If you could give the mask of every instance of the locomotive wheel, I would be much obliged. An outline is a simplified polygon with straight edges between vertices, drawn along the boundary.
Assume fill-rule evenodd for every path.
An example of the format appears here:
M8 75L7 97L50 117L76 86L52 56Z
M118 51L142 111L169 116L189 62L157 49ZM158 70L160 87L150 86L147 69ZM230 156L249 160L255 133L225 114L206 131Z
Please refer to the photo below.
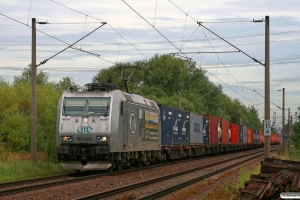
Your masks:
M112 173L113 171L113 167L112 166L107 169L108 171L108 172Z
M117 170L120 171L122 170L122 164L118 164L117 166Z

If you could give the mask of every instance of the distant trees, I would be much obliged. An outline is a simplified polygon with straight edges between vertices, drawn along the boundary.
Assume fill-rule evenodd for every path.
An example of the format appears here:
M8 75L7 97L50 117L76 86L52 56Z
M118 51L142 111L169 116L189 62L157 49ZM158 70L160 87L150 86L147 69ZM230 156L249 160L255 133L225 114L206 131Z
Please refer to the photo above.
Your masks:
M76 84L73 78L71 77L64 77L57 83L51 83L55 86L54 87L65 90L69 90L71 86L74 90L79 90L80 88L80 86Z
M14 79L13 84L17 84L21 82L31 82L32 78L32 69L31 65L28 65L28 67L24 69L21 75L19 76L15 76ZM37 69L37 78L36 76L37 85L44 85L48 83L49 78L49 74L47 72L43 72L42 70Z
M298 120L298 122L293 125L294 136L293 134L292 139L294 145L296 149L300 152L300 120ZM299 112L300 111L300 107L298 107ZM297 118L300 119L300 117Z

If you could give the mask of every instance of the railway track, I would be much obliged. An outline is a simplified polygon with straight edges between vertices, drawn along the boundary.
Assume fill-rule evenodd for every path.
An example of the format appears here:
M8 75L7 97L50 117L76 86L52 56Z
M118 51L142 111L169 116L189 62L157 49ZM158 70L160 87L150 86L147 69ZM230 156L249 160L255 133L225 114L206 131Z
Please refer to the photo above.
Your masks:
M149 200L152 199L157 199L161 197L193 184L203 180L209 177L220 173L258 157L264 154L263 152L258 152L254 153L243 155L233 158L226 160L224 160L214 163L184 171L153 179L142 182L115 189L86 196L78 198L76 199L79 200L96 199L115 198L116 195L120 195L133 190L137 191L138 188L146 187L155 184L188 174L190 173L194 173L200 170L208 169L217 165L221 165L225 163L231 162L235 160L240 159L246 156L248 157L239 161L217 170L213 170L213 171L209 173L205 173L205 174L196 178L190 179L184 182L158 191L151 194L145 195L137 199ZM277 147L272 149L273 152L281 148Z
M149 166L142 168L134 168L128 169L121 171L116 171L112 173L102 172L91 172L98 174L82 173L78 174L74 173L66 175L61 175L34 179L30 179L18 181L2 183L0 185L0 197L3 196L18 194L26 192L40 189L53 187L61 185L69 184L78 182L88 180L99 178L103 176L116 176L125 173L131 172L135 172L139 170L144 170L156 167L157 166ZM159 165L162 166L176 164L184 162L189 162L192 160L185 160L183 161L179 161L166 163ZM208 156L200 157L200 160L208 157L212 157L212 155ZM247 151L243 152L251 152L250 155L254 149ZM220 156L217 153L214 157ZM234 152L237 153L239 152Z

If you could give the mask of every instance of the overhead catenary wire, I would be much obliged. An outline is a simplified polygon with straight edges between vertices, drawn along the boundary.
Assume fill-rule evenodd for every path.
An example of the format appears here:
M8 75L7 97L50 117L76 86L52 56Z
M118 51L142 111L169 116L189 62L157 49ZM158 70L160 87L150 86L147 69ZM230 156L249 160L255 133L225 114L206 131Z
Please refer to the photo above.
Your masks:
M197 22L198 25L201 26L224 41L233 47L247 56L256 62L264 66L264 64L260 62L260 61L255 58L252 57L243 51L220 36L209 29L203 25L204 24L196 20L193 17L189 16L196 22ZM185 14L187 15L189 15L174 3L170 0L168 1L170 2L174 5ZM223 60L220 60L225 68L227 69L228 73L230 73L235 80L237 81L237 79L231 74L222 61ZM205 34L202 29L201 29L203 33L204 34L206 39L207 39L207 38ZM209 43L213 49L215 51L211 44L208 39L208 41ZM218 55L216 54L218 58L219 59L220 59ZM228 80L226 81L228 82ZM228 83L226 84L228 85Z
M155 26L156 14L157 8L157 4L158 0L156 0L156 6L155 11L154 22L153 26Z
M87 19L87 15L86 18L83 31L82 36L83 37L85 30ZM82 43L83 39L82 41L81 39L80 49L82 45Z
M217 36L224 41L238 50L253 60L253 61L258 63L264 66L266 65L264 64L260 61L255 58L252 57L237 47L226 40L224 39L220 36L212 31L206 27L200 22L198 22L199 26L201 26L210 32Z
M29 18L31 7L31 1L33 0L30 0L30 2L28 14L27 25L28 25Z
M143 19L152 27L163 37L173 46L180 52L182 52L185 58L190 60L191 59L187 56L175 45L165 36L156 28L151 25L151 23L150 23L134 9L128 4L123 0L122 0L128 7ZM207 72L216 78L220 81L225 85L226 85L232 90L244 98L251 103L252 103L251 101L240 94L227 84L225 83L220 79L211 73Z
M147 59L147 56L145 55L130 42L123 36L113 27L108 23L107 23L109 27L113 29L118 35L123 37L126 42L127 42L142 55ZM79 11L64 5L57 2L53 0L49 0L59 5L74 11L81 14L88 16L91 18L101 21L104 21L97 18L91 16L83 13Z
M101 25L95 29L91 32L86 35L75 42L71 44L67 47L62 50L49 58L44 60L45 61L39 62L41 63L35 66L37 67L41 65L44 64L48 61L61 53L67 49L71 47L75 44L79 42L80 41L94 32L106 24L106 22L102 22L102 25Z
M35 30L37 31L54 39L70 46L71 45L59 39L44 32L37 29ZM26 25L26 24L15 19L1 13L0 14L1 15L14 21L21 24L26 26L30 28L32 27L28 25ZM100 59L105 60L103 61L107 61L111 63L113 62L107 60L100 57L100 55L93 53L80 49L80 51L87 53L91 55L93 55L99 58ZM72 48L73 49L78 50L78 48L74 48L76 47Z
M223 38L206 27L200 22L199 22L190 16L195 22L197 22L198 25L204 28L213 34L227 43L233 47L247 56L256 62L257 62L262 65L264 66L264 64L259 61L255 58L252 57L240 49ZM225 68L227 69L229 75L229 72L233 78L238 82L236 78L232 75L222 61L217 54L216 54L218 58L222 63ZM189 15L174 3L170 0L169 1L179 9L180 9L184 14ZM206 39L207 39L206 35L202 29L201 29L203 33L204 34ZM213 49L215 51L209 40L208 41L210 45ZM227 86L228 84L228 76L227 78Z
M116 60L116 64L118 59L121 43L122 41L122 37L121 35L120 42L118 52Z
M266 98L264 96L259 93L255 90L252 90L255 92L263 98ZM271 101L269 102L271 103L280 109L282 109L282 108Z
M223 51L215 52L211 52L207 51L209 52L186 52L172 53L169 54L196 54L211 53L239 53L239 51Z

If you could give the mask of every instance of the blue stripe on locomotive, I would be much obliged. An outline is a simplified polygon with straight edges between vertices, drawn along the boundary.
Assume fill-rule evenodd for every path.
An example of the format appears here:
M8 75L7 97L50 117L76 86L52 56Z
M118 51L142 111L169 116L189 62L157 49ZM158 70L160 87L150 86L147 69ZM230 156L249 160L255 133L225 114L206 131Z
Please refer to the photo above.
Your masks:
M162 140L162 145L171 145L173 144L172 140L173 141L172 121L172 108L165 106L160 104L159 107L160 107L161 117L161 132L162 137L161 142Z

